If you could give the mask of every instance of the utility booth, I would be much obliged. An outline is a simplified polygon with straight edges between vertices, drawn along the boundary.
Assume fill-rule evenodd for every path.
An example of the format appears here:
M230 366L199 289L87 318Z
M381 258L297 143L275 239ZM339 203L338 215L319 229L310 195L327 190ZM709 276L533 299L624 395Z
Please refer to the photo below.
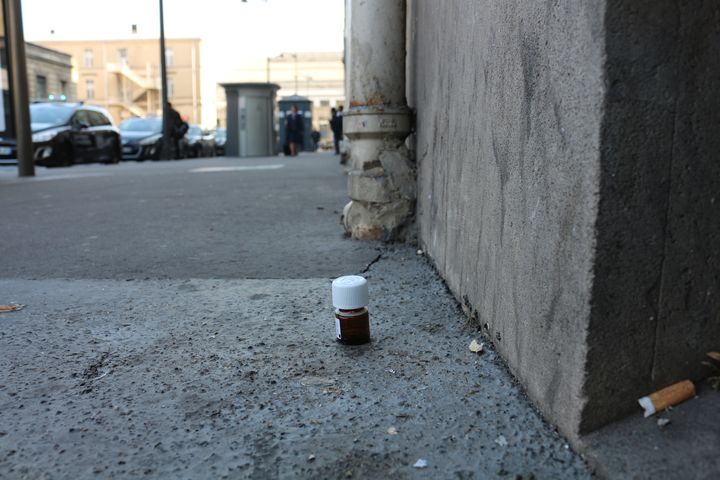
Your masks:
M275 113L276 95L279 85L268 83L227 83L221 85L225 90L227 102L227 127L226 156L235 157L270 156L277 154L277 136L275 128Z
M304 134L302 151L314 152L311 135L312 129L312 101L306 97L294 95L292 96L282 97L278 103L279 109L279 134L277 146L279 152L283 151L283 147L286 143L285 128L285 118L291 111L291 107L294 103L297 106L298 112L304 119Z

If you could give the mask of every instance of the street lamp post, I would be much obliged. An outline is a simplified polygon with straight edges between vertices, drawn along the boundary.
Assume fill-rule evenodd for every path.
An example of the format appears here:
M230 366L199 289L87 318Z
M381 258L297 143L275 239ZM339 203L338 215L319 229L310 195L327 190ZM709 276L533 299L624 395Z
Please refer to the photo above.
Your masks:
M166 160L170 159L171 139L171 126L168 121L169 117L167 86L166 53L164 26L164 21L163 0L159 0L160 18L160 37L161 81L162 109L163 134L161 154L161 158Z
M32 141L32 134L30 125L29 98L27 82L27 76L25 48L20 0L6 0L7 52L12 90L12 109L14 118L19 177L34 176L34 163Z

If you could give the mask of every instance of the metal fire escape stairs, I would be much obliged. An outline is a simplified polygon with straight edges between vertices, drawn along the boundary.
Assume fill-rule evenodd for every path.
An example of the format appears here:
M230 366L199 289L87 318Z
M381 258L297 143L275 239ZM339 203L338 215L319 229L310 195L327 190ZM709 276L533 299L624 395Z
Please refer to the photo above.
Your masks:
M160 90L159 81L154 81L151 79L140 76L125 63L108 63L106 66L107 71L117 75L120 81L126 80L132 87L129 92L123 91L123 98L111 100L111 105L125 109L133 115L141 117L147 116L150 112L148 106L148 98L160 99ZM140 106L143 102L147 105L144 107ZM152 92L157 92L153 96Z

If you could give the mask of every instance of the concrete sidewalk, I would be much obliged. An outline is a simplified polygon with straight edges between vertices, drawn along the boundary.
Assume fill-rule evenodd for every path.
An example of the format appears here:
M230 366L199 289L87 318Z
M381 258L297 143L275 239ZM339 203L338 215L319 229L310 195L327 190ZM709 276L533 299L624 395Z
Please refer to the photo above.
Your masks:
M0 474L9 478L112 478L143 476L172 478L510 478L590 478L589 470L558 434L539 417L491 349L479 357L467 348L474 335L462 331L463 315L427 263L408 248L387 249L366 274L371 284L372 345L345 348L333 341L334 325L329 298L329 279L131 281L45 280L3 280L0 285L4 298L29 304L24 310L2 316L0 375ZM424 470L412 466L421 458L428 462Z

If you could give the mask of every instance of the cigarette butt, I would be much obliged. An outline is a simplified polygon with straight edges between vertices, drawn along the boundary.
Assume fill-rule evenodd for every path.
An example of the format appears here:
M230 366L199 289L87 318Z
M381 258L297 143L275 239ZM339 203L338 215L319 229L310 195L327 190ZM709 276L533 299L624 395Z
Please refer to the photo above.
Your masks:
M0 305L0 312L11 312L21 310L26 305L17 304L13 304L11 305Z
M644 416L648 417L671 406L674 406L686 400L695 396L695 387L693 383L687 379L660 390L639 399L638 402L644 410Z

